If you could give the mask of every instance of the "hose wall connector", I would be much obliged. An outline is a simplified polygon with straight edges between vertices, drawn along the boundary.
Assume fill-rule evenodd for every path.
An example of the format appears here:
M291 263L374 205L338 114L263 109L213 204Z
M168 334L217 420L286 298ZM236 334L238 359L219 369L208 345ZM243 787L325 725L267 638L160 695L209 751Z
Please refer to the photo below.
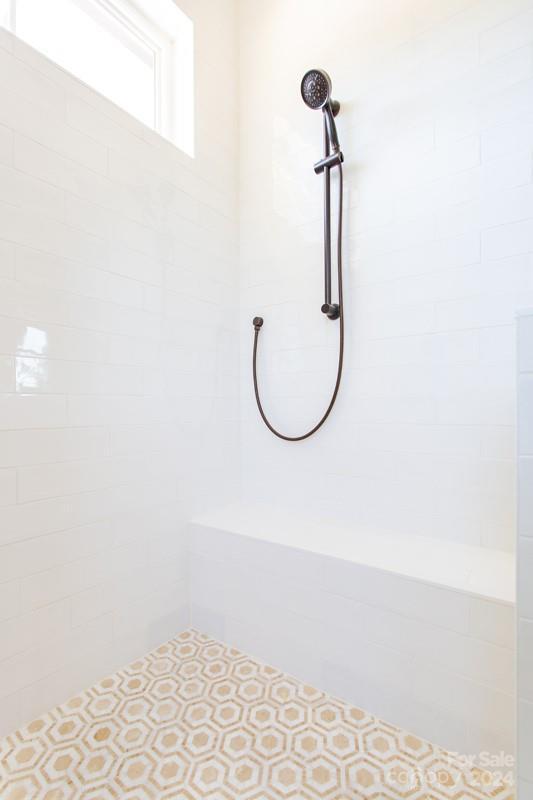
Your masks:
M327 316L331 320L335 320L339 318L340 314L340 309L338 304L324 303L321 307L321 312Z

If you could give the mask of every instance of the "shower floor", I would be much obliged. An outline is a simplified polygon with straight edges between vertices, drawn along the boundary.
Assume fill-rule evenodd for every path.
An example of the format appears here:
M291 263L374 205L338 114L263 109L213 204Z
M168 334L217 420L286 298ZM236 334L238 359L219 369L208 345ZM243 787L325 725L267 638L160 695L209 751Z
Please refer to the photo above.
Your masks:
M493 782L486 773L467 769L456 757L400 729L333 698L194 630L187 631L0 741L0 799L9 800L66 800L73 797L88 800L204 800L277 800L284 797L294 800L377 798L417 798L426 800L496 798L501 800L513 797L511 788Z

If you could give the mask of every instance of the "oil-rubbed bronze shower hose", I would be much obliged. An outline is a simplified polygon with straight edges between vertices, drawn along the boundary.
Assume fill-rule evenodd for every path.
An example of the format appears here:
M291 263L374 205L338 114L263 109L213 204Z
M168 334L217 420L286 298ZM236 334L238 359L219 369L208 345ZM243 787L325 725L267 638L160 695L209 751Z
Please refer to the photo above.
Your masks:
M296 436L289 436L278 431L269 421L264 411L260 398L257 375L257 353L259 332L263 324L263 318L257 317L253 319L254 331L253 360L253 377L255 396L259 412L265 424L274 435L286 441L300 441L306 439L319 430L329 416L337 397L342 375L344 351L344 318L343 295L342 266L342 228L343 206L343 177L342 164L338 162L339 178L338 186L339 194L337 240L337 259L338 293L339 349L337 375L332 395L329 404L320 420L306 433ZM322 310L326 313L327 309L323 306Z

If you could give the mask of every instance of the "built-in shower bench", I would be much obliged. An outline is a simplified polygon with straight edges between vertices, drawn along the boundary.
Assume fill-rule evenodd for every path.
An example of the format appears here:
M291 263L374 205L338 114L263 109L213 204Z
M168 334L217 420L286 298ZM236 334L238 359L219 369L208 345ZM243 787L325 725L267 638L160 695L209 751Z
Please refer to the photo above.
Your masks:
M301 678L437 743L462 752L511 748L514 734L514 621L515 575L514 557L510 553L420 537L378 535L320 523L283 510L240 504L197 517L188 527L192 624Z
M209 530L247 538L272 545L272 552L279 547L296 549L301 551L396 574L432 585L445 587L492 600L513 603L515 598L515 563L514 554L503 551L418 536L379 535L307 520L287 511L277 512L258 505L239 504L197 517L193 522L193 529L198 535L200 527L209 538Z

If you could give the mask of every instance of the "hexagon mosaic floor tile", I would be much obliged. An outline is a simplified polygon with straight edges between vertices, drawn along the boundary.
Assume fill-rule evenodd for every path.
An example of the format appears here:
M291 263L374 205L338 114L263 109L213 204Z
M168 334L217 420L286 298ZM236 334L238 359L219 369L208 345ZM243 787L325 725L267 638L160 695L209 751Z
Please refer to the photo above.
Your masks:
M0 741L0 800L118 800L236 800L278 800L354 800L358 798L437 800L479 800L486 798L511 799L512 789L493 782L486 773L468 770L458 759L410 734L331 697L196 631L191 629Z

